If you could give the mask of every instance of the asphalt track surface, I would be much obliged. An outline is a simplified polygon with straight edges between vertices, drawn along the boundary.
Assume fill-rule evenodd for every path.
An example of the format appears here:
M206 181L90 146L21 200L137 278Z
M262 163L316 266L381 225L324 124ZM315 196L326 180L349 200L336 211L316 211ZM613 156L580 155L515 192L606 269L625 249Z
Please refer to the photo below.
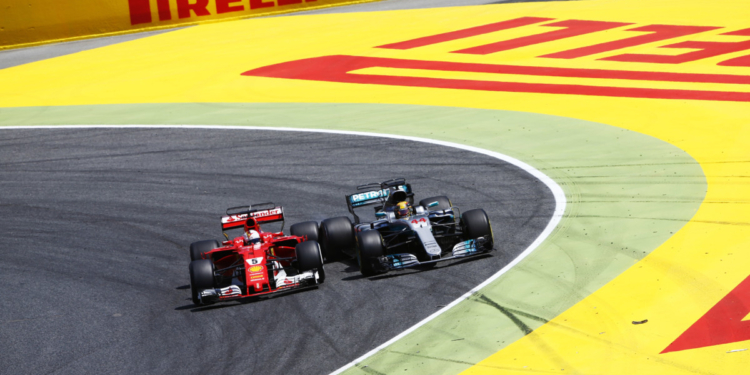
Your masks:
M0 203L1 292L0 331L2 373L12 374L81 373L131 374L136 373L329 373L382 343L446 305L499 270L525 249L546 226L555 206L548 187L520 169L484 155L429 144L372 137L293 132L186 129L107 129L0 130L0 178L3 194ZM419 199L446 193L460 209L485 208L492 221L499 250L492 256L442 264L431 270L410 270L367 279L361 276L353 260L326 264L328 278L322 288L254 302L232 302L198 309L190 301L187 245L196 240L220 237L219 217L228 206L270 201L286 206L287 224L347 214L344 198L357 184L382 180L392 177L407 177Z

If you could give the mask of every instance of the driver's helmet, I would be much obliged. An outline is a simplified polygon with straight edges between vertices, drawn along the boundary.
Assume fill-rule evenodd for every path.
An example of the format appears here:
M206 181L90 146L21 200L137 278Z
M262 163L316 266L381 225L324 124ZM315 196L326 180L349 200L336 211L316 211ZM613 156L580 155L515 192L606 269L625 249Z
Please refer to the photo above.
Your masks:
M248 245L250 245L260 243L261 239L259 234L257 231L250 229L245 234L245 240Z
M398 203L397 204L394 211L395 213L396 218L405 218L410 216L411 207L409 203L406 201L402 201Z

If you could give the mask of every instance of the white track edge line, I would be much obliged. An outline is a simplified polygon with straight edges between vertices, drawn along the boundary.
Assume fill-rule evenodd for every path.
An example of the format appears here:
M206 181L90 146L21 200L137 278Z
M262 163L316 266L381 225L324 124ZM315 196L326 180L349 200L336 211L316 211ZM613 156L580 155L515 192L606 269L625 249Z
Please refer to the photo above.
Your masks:
M301 132L324 133L397 139L438 145L465 150L489 156L509 163L525 171L544 183L552 192L556 203L554 212L548 224L539 236L520 254L511 262L489 278L452 302L406 330L384 343L331 373L330 375L338 375L375 354L424 325L471 296L504 274L534 251L554 230L562 219L567 203L563 189L551 178L530 165L518 159L496 152L467 145L425 138L378 133L338 130L248 126L187 125L59 125L31 126L0 126L0 130L5 129L66 129L89 128L162 128L207 129L232 130L257 130Z

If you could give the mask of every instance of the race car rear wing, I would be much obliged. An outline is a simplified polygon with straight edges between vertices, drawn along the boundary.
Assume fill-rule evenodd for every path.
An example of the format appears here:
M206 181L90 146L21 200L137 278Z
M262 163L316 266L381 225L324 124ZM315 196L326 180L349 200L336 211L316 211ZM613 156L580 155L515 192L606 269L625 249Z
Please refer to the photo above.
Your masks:
M373 183L357 186L357 190L365 190L365 191L345 196L348 209L355 219L355 223L359 223L359 216L354 212L354 208L378 204L382 206L376 207L376 211L384 205L392 194L399 191L405 193L406 199L413 203L413 193L410 184L406 183L404 178L397 178L378 183Z
M276 206L272 203L262 203L245 206L234 207L227 209L226 216L222 216L221 225L222 223L222 232L230 229L243 227L249 218L254 218L257 223L268 223L282 221L284 220L283 206Z

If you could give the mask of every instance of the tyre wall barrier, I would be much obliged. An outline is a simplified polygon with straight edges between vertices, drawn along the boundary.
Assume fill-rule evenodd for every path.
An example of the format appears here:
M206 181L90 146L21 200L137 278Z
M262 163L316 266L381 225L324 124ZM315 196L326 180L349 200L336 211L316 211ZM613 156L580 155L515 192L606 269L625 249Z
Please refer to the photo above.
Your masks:
M54 42L175 27L200 23L267 15L365 2L378 0L80 0L63 2L56 0L4 0L0 6L0 50Z

